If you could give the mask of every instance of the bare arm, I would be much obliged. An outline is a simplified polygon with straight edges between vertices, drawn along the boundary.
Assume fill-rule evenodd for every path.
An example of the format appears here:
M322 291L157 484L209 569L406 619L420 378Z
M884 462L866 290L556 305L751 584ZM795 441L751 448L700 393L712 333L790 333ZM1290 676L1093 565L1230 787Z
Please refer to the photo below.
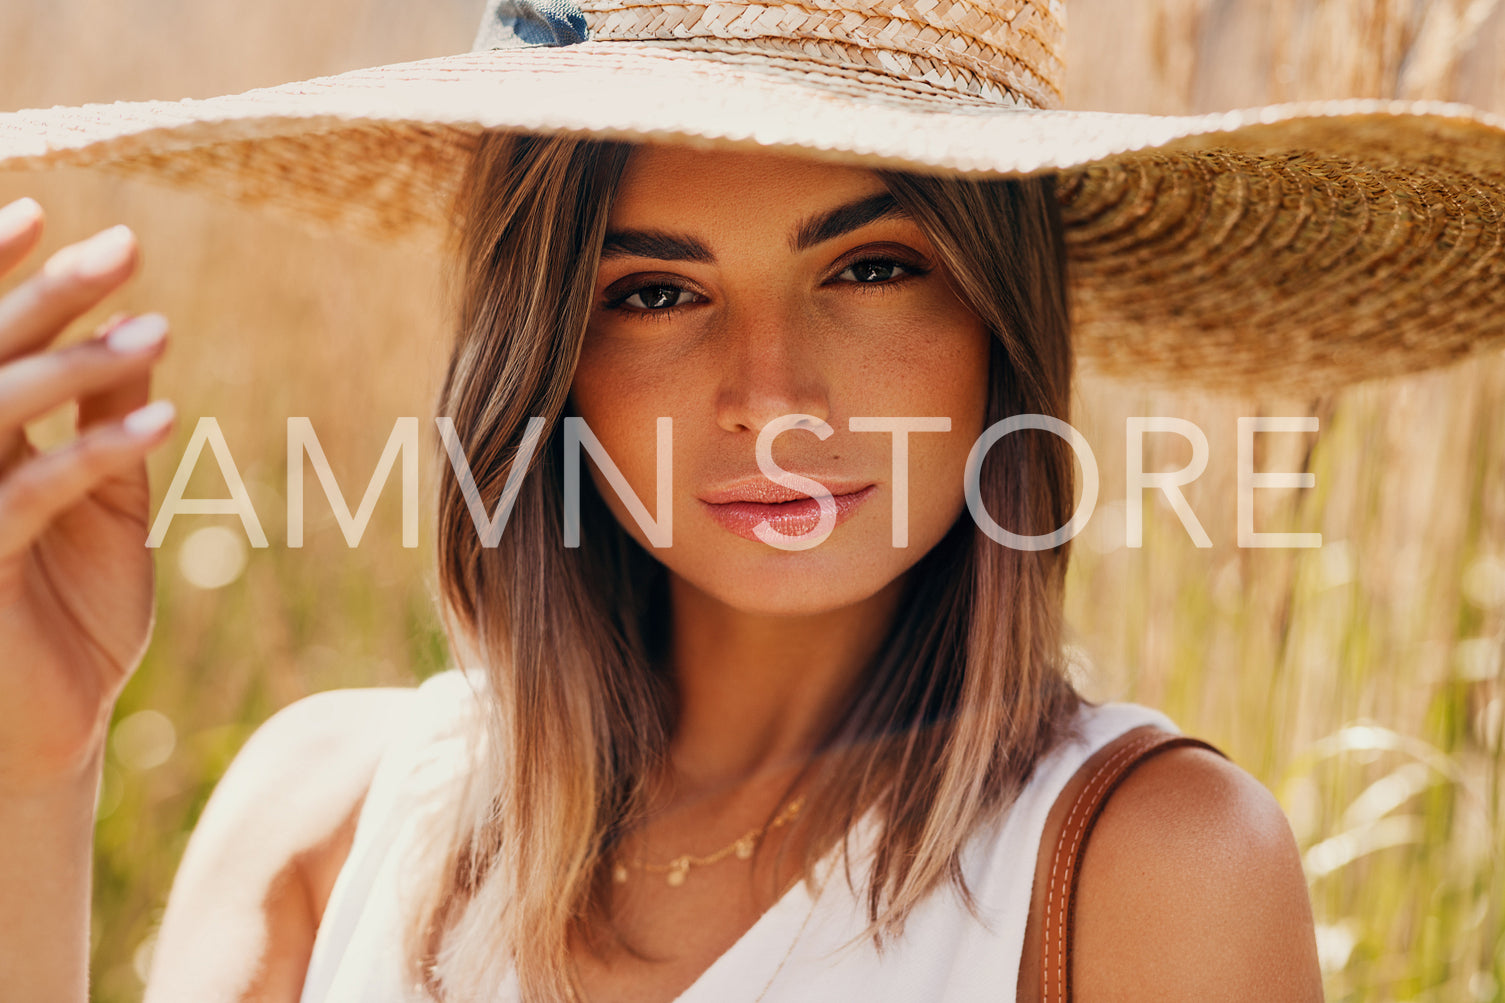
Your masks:
M99 765L93 761L73 780L30 791L0 791L0 970L0 998L22 1000L85 1000L87 991L93 829Z
M90 338L50 351L49 344L132 274L139 260L134 236L125 228L111 228L85 243L67 246L0 298L0 992L7 999L81 1003L87 995L92 834L103 743L115 701L143 655L152 626L154 591L152 552L145 547L148 494L145 454L166 441L172 409L162 406L125 418L148 400L150 369L163 355L166 324L160 316L112 319ZM0 276L5 276L39 244L42 228L41 208L28 199L0 208ZM29 441L24 425L71 401L77 401L76 438L43 451Z
M126 228L113 228L64 248L0 299L0 999L81 1003L87 998L93 824L105 736L116 701L146 651L154 616L154 552L145 546L150 496L144 455L167 440L173 411L163 404L138 412L148 399L150 372L165 350L166 321L161 316L113 317L89 339L48 351L67 326L127 280L139 264L135 238ZM154 999L297 999L316 927L383 739L406 691L362 690L309 698L279 713L253 738L217 792L188 848L162 930L151 993ZM0 278L8 275L40 242L43 220L35 201L20 200L0 209ZM76 400L78 436L44 452L29 441L24 424Z
M411 710L415 689L337 689L312 695L284 708L262 725L243 748L210 798L185 850L156 942L144 1003L259 1001L298 1001L316 934L334 878L346 857L358 812L387 739Z

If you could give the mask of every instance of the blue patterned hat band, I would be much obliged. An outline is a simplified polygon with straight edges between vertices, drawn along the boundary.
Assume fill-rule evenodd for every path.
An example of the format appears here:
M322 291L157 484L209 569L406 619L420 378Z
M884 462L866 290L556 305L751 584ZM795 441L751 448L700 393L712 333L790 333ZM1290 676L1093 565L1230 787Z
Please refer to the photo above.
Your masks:
M489 0L471 51L475 52L499 48L514 48L526 46L566 46L587 40L588 32L584 15L579 6L571 0Z

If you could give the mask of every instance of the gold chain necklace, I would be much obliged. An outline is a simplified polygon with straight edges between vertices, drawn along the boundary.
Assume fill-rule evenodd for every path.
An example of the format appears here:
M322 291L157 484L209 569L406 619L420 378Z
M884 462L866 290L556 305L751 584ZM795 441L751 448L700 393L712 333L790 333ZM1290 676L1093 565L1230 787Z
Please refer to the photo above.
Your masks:
M668 886L677 887L684 885L691 866L704 866L715 863L734 854L739 859L749 859L761 838L769 831L795 819L805 801L802 795L793 799L768 823L752 830L713 853L703 856L683 854L674 858L667 863L649 863L638 858L616 862L613 867L613 880L619 884L626 882L630 877L629 867L635 867L649 873L664 873Z

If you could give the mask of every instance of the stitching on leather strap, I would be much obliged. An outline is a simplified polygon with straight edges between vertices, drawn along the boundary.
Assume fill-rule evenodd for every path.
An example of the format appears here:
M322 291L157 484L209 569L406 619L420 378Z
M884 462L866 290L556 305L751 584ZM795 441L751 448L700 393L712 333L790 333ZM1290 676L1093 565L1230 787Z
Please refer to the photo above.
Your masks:
M1067 900L1066 889L1062 888L1059 914L1055 905L1058 883L1073 869L1071 863L1080 842L1081 830L1076 827L1079 814L1083 820L1090 814L1089 808L1099 789L1107 784L1115 767L1163 737L1155 733L1141 736L1109 758L1098 770L1076 799L1065 822L1052 865L1044 929L1042 953L1047 960L1046 970L1050 972L1052 932L1057 922L1065 927ZM1065 989L1066 952L1059 949L1055 967L1055 984ZM1045 986L1045 1003L1051 1002L1050 986Z
M1075 886L1086 839L1112 790L1141 762L1156 753L1173 747L1190 746L1205 748L1227 758L1220 749L1203 740L1155 728L1118 749L1100 765L1076 797L1058 838L1052 863L1043 922L1041 958L1043 1003L1070 1003L1072 996L1070 976ZM1121 742L1127 733L1113 741Z

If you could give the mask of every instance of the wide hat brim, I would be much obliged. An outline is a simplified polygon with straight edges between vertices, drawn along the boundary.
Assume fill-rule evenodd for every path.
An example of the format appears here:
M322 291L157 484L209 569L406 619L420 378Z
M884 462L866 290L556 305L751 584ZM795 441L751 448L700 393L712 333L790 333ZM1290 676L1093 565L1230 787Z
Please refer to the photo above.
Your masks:
M1089 370L1153 384L1245 392L1323 392L1356 381L1444 365L1505 342L1505 120L1459 104L1357 100L1272 106L1204 116L1155 116L1010 108L873 73L792 58L742 60L647 42L611 40L475 52L376 67L209 99L61 106L0 114L0 169L86 166L166 180L388 240L441 234L469 154L482 130L502 129L798 154L840 163L982 177L1056 172L1069 243L1077 356Z

